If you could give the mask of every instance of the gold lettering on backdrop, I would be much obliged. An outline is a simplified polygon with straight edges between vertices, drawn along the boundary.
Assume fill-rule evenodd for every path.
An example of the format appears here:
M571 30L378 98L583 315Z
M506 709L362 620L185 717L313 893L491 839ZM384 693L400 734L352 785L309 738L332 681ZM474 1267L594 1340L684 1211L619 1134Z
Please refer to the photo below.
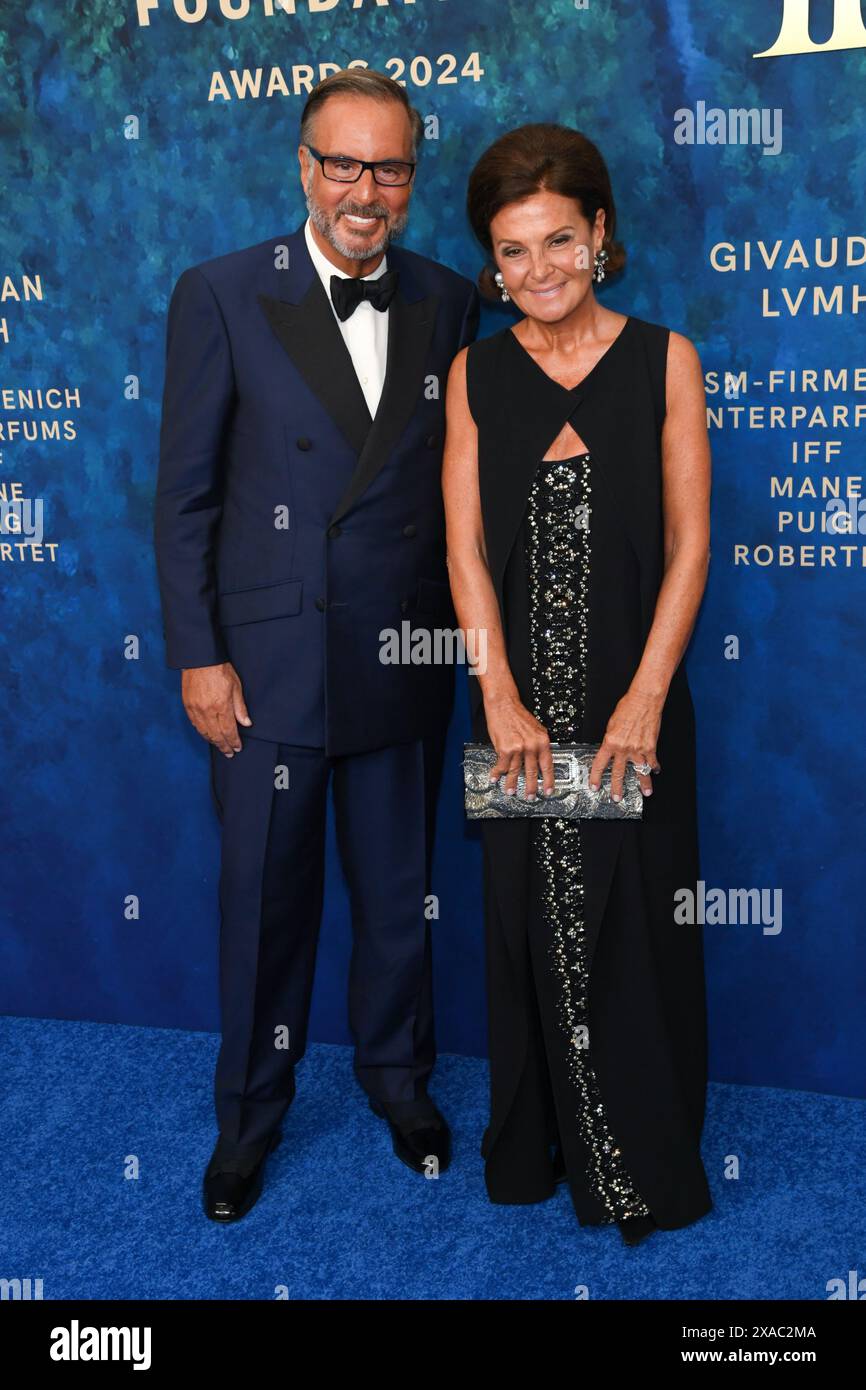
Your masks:
M788 243L782 242L746 241L739 247L733 242L718 242L709 249L709 264L720 274L766 269L781 272L800 269L859 268L866 264L866 238L860 233L845 237L815 237L814 242L805 242L798 238ZM866 303L866 292L861 285L839 281L830 285L799 285L794 291L784 287L761 287L761 313L764 318L822 316L830 314L839 317L859 314Z
M229 21L241 21L261 14L266 18L294 17L303 12L316 16L327 16L339 8L376 13L383 9L414 6L417 0L254 0L218 0L135 0L136 17L139 27L150 27L153 16L167 10L178 20L189 25L201 23L218 15Z
M771 406L731 398L712 406L709 397L721 396L722 380L729 381L732 372L705 371L708 427L712 433L770 430L780 432L781 452L789 468L768 470L769 517L763 519L749 508L739 522L745 534L732 540L730 557L733 568L755 571L768 568L861 571L866 567L866 505L857 431L866 426L866 404L834 399L843 392L866 392L866 368L818 369L803 367L796 369L771 369L759 377L751 371L737 372L738 398L762 388L772 395L825 394L820 404L803 404L793 399ZM754 461L761 468L765 456L756 454Z
M267 77L263 68L235 70L229 68L228 76L221 70L212 71L207 101L255 100L275 96L308 96L316 84L340 67L333 61L321 61L315 66L310 63L297 63L290 70L291 78L278 67L269 68ZM401 57L392 57L381 63L381 71L399 83L419 88L453 85L462 80L479 83L486 73L481 65L480 54L476 49L458 66L459 60L455 54L447 53L430 58L425 55L416 55L408 60ZM352 59L344 66L364 68L368 66L366 59Z
M812 0L782 0L783 8L780 31L774 44L769 48L752 56L756 58L841 50L866 47L866 27L863 22L860 0L833 0L833 25L830 37L824 43L814 43L810 36L810 19L812 15Z
M705 370L706 416L710 435L770 432L783 462L766 469L770 512L764 519L752 507L740 508L740 535L731 539L730 564L741 571L816 569L862 575L866 567L866 506L861 441L866 422L866 365L852 321L866 303L866 286L841 280L837 284L772 285L780 299L778 308L770 302L771 287L760 284L760 315L766 319L835 313L839 327L838 337L849 361L831 365L809 365L803 347L790 353L793 365L760 367L733 361L726 367ZM861 271L866 259L866 238L860 232L829 237L719 241L707 248L708 264L717 274L742 277L742 286L756 275L774 279L816 270L824 274ZM756 451L749 461L763 471L770 451Z

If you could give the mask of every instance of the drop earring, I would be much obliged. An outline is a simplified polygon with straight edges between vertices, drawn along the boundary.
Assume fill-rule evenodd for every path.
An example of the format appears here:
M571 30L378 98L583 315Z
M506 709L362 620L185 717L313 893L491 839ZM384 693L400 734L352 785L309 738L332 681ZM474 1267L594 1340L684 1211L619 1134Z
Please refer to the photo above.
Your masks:
M594 267L592 279L597 282L602 282L605 277L605 271L604 264L609 258L608 252L602 248L595 256L594 263Z
M494 277L496 283L500 290L502 302L509 302L510 296L504 285L504 278L502 272L498 270Z

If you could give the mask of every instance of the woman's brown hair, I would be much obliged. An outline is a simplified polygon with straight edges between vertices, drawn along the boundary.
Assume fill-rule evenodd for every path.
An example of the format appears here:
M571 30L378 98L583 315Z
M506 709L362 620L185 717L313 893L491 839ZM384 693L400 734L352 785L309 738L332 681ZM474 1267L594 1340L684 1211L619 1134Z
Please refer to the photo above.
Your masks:
M606 215L603 248L609 254L605 266L606 278L620 271L626 262L626 249L615 240L616 214L608 170L597 146L580 132L565 126L551 123L526 124L504 134L483 153L470 174L467 196L467 213L475 235L488 254L493 258L490 224L499 211L508 205L522 201L542 190L547 190L578 201L585 218L593 225L598 209L603 208ZM488 298L500 298L500 292L493 277L495 266L487 265L478 276L479 290Z

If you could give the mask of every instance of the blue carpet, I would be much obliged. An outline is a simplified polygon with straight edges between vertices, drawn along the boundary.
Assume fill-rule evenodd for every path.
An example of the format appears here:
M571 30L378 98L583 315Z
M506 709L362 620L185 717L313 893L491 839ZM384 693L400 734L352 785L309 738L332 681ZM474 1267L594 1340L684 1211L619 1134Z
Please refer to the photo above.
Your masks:
M487 1201L478 1144L486 1122L487 1064L477 1059L444 1055L436 1066L431 1091L454 1130L454 1163L438 1181L415 1175L392 1156L386 1124L372 1115L352 1073L349 1049L315 1044L298 1070L298 1094L285 1119L283 1143L270 1158L262 1198L244 1221L223 1229L207 1221L200 1208L200 1179L216 1137L210 1090L218 1043L216 1035L63 1021L1 1018L3 1095L0 1149L0 1277L42 1279L44 1299L273 1299L284 1290L295 1299L572 1299L579 1285L594 1299L826 1299L826 1281L866 1267L862 1148L864 1103L834 1096L713 1084L702 1149L716 1207L705 1219L682 1231L654 1233L642 1246L626 1250L615 1228L581 1229L563 1187L548 1202L530 1207L494 1206ZM724 1176L732 1156L739 1160L739 1178ZM138 1177L124 1176L130 1154L138 1162Z

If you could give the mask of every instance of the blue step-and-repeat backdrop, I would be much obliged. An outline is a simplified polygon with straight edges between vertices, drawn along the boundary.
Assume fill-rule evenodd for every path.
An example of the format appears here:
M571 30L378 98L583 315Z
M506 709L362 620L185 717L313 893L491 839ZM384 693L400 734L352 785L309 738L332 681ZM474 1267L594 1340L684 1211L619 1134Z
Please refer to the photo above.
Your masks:
M614 309L667 325L695 341L704 367L714 475L712 559L707 593L686 661L697 711L711 1080L866 1094L864 815L866 808L866 513L862 496L866 402L866 251L864 111L866 27L858 0L336 0L4 0L0 21L3 169L0 233L0 545L3 720L2 958L0 1010L9 1014L217 1030L218 828L210 797L207 748L188 724L164 652L151 538L167 304L174 281L188 264L292 231L305 214L295 158L299 112L312 83L343 65L368 64L404 83L426 126L406 245L475 277L483 261L463 212L467 174L478 155L500 132L535 119L575 125L600 146L611 173L628 270L600 295ZM469 725L465 675L460 671L440 812L434 887L437 1027L440 1051L485 1053L480 844L462 818L460 755ZM311 1034L317 1040L347 1042L345 981L351 933L333 835ZM503 326L508 310L489 309L481 333Z

